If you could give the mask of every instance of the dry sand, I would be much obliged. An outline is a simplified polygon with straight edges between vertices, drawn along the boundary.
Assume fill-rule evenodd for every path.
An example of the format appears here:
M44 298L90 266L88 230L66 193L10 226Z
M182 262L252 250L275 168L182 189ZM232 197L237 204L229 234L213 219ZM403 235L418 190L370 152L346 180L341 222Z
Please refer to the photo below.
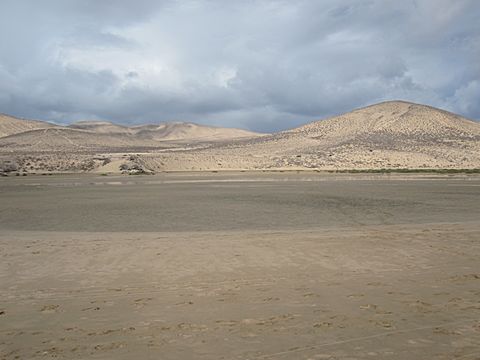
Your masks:
M187 123L176 123L125 127L106 122L81 122L71 126L32 130L1 137L2 122L0 118L0 170L2 162L16 162L21 173L47 172L76 172L83 171L106 172L120 172L120 166L134 166L148 172L174 171L286 169L317 169L321 170L398 168L469 169L480 168L480 124L457 115L427 106L400 101L392 101L370 106L328 119L314 122L298 128L269 135L261 135L243 130L210 127ZM111 162L117 164L116 168L112 167Z
M241 140L180 153L158 155L154 153L144 156L145 165L153 170L208 170L231 169L321 169L438 168L480 168L480 124L447 112L427 106L399 101L393 101L374 105L328 119L314 122L298 128L258 138Z
M73 359L476 359L480 354L480 221L480 176L364 176L262 173L200 174L189 173L136 177L65 176L0 179L0 359L66 358Z
M28 131L39 129L53 128L56 125L46 122L31 120L21 119L6 115L7 114L0 114L0 138Z

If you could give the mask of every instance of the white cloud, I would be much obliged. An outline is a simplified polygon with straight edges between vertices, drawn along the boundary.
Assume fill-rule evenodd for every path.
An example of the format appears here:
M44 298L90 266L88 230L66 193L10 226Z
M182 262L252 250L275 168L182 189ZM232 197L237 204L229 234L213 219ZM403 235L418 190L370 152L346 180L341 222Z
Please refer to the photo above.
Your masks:
M378 101L399 98L439 106L473 118L480 118L478 95L480 43L479 3L474 0L421 0L400 2L391 0L356 1L352 0L300 1L251 0L242 2L226 2L218 0L176 1L79 0L63 1L4 0L0 6L0 111L21 116L63 121L75 120L82 117L107 119L124 122L163 121L178 119L231 126L242 126L269 131L293 126Z

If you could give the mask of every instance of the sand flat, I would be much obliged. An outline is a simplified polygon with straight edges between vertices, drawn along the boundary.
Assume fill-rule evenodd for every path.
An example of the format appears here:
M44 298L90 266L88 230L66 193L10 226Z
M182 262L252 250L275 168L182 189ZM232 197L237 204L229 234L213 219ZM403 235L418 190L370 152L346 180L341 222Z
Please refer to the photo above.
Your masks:
M424 359L474 359L480 350L480 237L478 176L332 176L321 174L222 173L216 174L169 174L141 177L66 176L10 178L0 180L0 355L2 359L28 358L167 359Z

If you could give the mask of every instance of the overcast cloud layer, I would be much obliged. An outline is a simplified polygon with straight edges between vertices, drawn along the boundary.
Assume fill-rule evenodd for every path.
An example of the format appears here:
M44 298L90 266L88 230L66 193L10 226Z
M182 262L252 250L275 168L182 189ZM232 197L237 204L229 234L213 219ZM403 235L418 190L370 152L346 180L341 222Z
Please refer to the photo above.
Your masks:
M433 105L480 120L480 0L405 0L239 1L205 0L192 1L126 0L1 0L0 5L0 112L28 118L36 118L64 123L82 119L105 119L127 124L181 120L217 125L241 127L267 132L291 127L365 105L391 99L401 99Z

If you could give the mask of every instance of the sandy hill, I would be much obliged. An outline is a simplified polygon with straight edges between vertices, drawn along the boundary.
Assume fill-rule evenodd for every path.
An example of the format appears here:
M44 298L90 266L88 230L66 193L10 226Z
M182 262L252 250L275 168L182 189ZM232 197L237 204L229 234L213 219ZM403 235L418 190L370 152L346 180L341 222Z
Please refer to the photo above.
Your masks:
M2 128L4 136L0 137L0 173L8 169L16 168L23 172L71 172L84 171L117 172L126 167L134 171L145 168L141 154L150 153L160 156L166 151L173 151L212 146L216 142L260 135L243 130L211 127L187 123L174 123L156 124L128 127L104 121L82 121L66 126L55 126L51 124L38 121L31 121L5 117Z
M438 140L457 139L465 137L472 138L479 135L480 128L479 124L452 113L428 106L401 101L390 101L366 107L338 116L321 121L317 121L289 131L284 132L284 134L297 135L318 139L333 139L343 141L350 139L365 142L376 142L393 137L396 143L403 140L412 141L418 141L422 139Z
M7 155L21 165L28 163L31 169L40 170L46 166L53 171L64 171L82 169L101 171L117 171L121 166L125 166L155 171L177 170L266 169L364 169L399 168L480 168L480 124L452 113L428 106L401 101L390 101L358 109L348 113L315 122L290 130L262 136L244 130L219 128L187 123L172 123L126 127L106 122L81 122L69 127L58 127L30 130L0 138L0 157ZM38 158L25 160L26 153L48 153L48 159ZM107 165L92 164L91 158L101 159L108 156Z
M72 129L78 129L91 131L96 133L109 134L126 134L135 135L142 139L161 141L212 141L227 140L250 137L256 137L262 135L257 133L241 129L227 128L208 126L185 122L170 122L158 124L148 124L129 127L116 124L104 121L80 121L67 126Z
M46 122L31 120L21 119L3 114L0 114L0 138L2 137L11 135L31 130L38 129L42 129L54 127L56 125Z
M132 135L113 133L98 133L90 131L58 127L56 127L54 128L32 130L0 138L0 151L45 152L72 152L81 151L85 152L104 151L124 151L126 150L137 151L144 148L161 148L162 146L157 142L150 140L140 139Z
M109 134L131 134L134 132L128 127L124 126L105 121L79 121L68 125L69 128L74 129L86 130L98 133Z
M261 136L261 134L245 130L232 128L227 128L208 126L185 122L172 122L156 125L144 125L131 128L140 136L144 138L148 138L161 141L211 141L226 140L242 138L248 138Z
M134 152L143 149L150 149L154 148L163 149L167 147L162 142L169 141L169 147L176 148L175 143L192 142L209 142L259 136L259 134L245 130L213 127L181 122L157 124L150 124L132 127L124 126L104 121L80 121L67 126L57 126L45 122L17 119L5 116L0 125L0 130L3 135L0 139L0 151L29 151L33 152L58 151L66 152L73 151L113 151Z
M480 124L452 113L428 106L401 101L390 101L366 107L338 116L318 121L290 130L258 138L237 141L197 151L185 152L181 158L161 159L165 169L222 169L232 168L243 169L306 168L331 169L412 168L480 168ZM163 169L151 157L151 168Z
M439 150L448 147L454 147L464 142L473 144L480 139L480 124L449 112L428 106L401 101L390 101L359 109L334 117L318 121L290 130L274 134L263 141L264 145L284 143L283 151L314 153L318 155L329 151L338 153L350 149L355 153L359 153L363 150L396 151L410 151L415 152L416 148L430 148Z

